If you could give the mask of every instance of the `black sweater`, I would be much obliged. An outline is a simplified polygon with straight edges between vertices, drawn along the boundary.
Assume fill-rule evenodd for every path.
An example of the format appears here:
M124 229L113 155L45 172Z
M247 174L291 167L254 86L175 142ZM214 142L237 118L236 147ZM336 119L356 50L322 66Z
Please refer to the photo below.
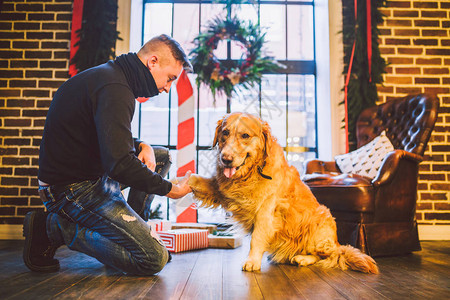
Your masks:
M131 130L131 123L135 108L135 97L150 97L158 94L156 84L148 69L134 53L129 53L99 66L84 71L66 81L56 92L50 106L45 123L44 132L40 147L38 179L51 185L64 185L85 180L90 180L100 177L106 173L111 178L123 184L152 194L165 195L171 190L172 184L147 168L135 155L140 141L133 140Z

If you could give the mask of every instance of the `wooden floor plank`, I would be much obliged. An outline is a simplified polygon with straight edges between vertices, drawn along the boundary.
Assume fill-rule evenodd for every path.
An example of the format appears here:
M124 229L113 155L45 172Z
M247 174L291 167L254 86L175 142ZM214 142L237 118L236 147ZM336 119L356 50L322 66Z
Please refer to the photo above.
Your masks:
M56 299L143 299L144 297L153 286L157 279L157 276L139 277L122 275L106 276L100 274L96 276L92 276L70 288L56 295Z
M344 271L337 268L328 269L318 266L313 265L309 267L319 276L337 291L341 295L348 299L388 299L377 290L365 285L363 281L358 279L362 277L370 279L371 278L375 278L380 275L366 274L361 273L361 277L357 278L351 276L350 273L355 271L348 270Z
M450 247L447 246L445 242L439 241L433 242L422 242L423 249L420 251L414 252L412 254L420 257L425 260L444 266L448 269L450 268L450 260L448 259L450 255Z
M22 299L33 298L34 295L39 295L40 299L47 299L52 297L67 289L67 287L76 284L88 278L93 274L98 274L104 272L105 266L94 259L81 253L70 251L72 252L70 257L59 260L62 265L60 271L55 273L38 273L32 272L24 273L23 276L18 276L12 279L14 283L15 293L10 293L10 289L7 288L6 293L11 295L9 299Z
M261 272L255 272L254 274L263 295L264 299L272 299L276 300L281 299L303 299L304 297L300 291L292 283L286 275L281 269L279 265L268 262L266 255L263 259L261 268Z
M437 280L444 285L449 283L449 277L437 274L433 274L433 270L429 270L420 265L413 255L408 256L381 258L376 258L380 269L380 275L368 277L361 273L353 272L348 274L355 278L359 278L364 285L376 290L384 296L390 299L428 299L433 295L438 296L442 296L446 294L450 297L450 290L432 281Z
M245 238L242 246L235 249L223 249L223 258L222 262L223 268L223 274L222 278L223 284L223 299L225 300L256 299L254 300L264 299L254 273L242 271L242 265L248 255L249 249L249 239Z
M281 270L283 271L292 283L301 293L305 299L346 299L342 295L318 275L312 271L310 267L301 267L290 265L280 265Z
M156 277L156 281L152 287L143 297L150 299L180 299L181 296L191 275L193 269L197 262L198 258L202 255L205 250L198 250L194 251L190 251L182 253L172 254L172 259Z
M249 250L249 239L246 239L242 247L235 249L209 249L190 251L173 255L173 259L158 275L146 277L126 276L81 253L75 252L63 247L58 250L56 256L60 260L61 268L59 272L47 274L31 272L24 266L22 258L23 241L0 241L0 298L5 299L132 299L254 299L450 299L450 241L422 242L423 250L410 255L393 257L375 258L380 268L380 275L369 275L352 271L342 271L338 269L326 270L316 266L304 267L271 264L264 258L261 272L244 272L240 270Z
M193 268L188 280L186 286L182 292L180 299L209 299L214 300L222 298L222 255L223 253L221 249L209 249L201 252L201 253L198 257L197 261Z

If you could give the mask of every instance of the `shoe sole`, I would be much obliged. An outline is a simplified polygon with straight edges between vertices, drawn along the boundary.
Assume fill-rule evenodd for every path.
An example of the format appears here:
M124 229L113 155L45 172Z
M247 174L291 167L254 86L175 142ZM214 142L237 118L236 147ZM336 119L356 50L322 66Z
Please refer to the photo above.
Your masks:
M33 264L30 259L30 252L32 241L31 235L32 226L36 213L34 212L30 214L30 217L25 217L23 228L23 236L25 237L25 241L23 255L23 259L26 266L31 270L37 272L55 272L59 271L60 267L59 262L53 265L45 266L37 266Z

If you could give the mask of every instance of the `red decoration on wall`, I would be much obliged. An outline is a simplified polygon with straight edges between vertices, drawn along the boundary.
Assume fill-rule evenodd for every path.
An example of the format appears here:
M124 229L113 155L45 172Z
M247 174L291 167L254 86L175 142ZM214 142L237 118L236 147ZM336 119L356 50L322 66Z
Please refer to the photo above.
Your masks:
M366 28L367 30L367 46L368 62L369 82L373 81L372 80L372 76L371 78L372 72L372 24L371 15L372 17L371 8L371 0L366 0L366 20L367 24Z
M348 133L349 132L348 125L348 86L349 84L352 67L354 57L356 42L356 33L355 35L355 39L353 43L352 51L350 60L347 74L345 84L344 91L345 117L345 126L346 146L346 152L347 154L349 150L349 146ZM356 24L357 16L357 0L354 0L355 25ZM355 30L356 32L356 27Z
M71 31L70 54L70 62L75 55L78 50L79 45L75 46L80 39L77 33L77 31L81 29L82 24L83 12L84 0L73 0L72 25ZM78 71L77 70L75 64L69 64L69 75L72 77L76 75Z
M366 22L367 44L368 66L369 78L370 83L372 79L371 77L372 69L372 31L371 8L371 0L366 0ZM352 51L350 60L348 70L346 77L344 90L345 96L344 94L345 114L345 123L346 145L346 153L350 152L349 151L348 130L348 87L350 79L355 50L356 40L356 33L355 33L355 39L353 43ZM358 0L354 0L355 25L357 18L357 4ZM355 28L355 32L356 32L356 27Z

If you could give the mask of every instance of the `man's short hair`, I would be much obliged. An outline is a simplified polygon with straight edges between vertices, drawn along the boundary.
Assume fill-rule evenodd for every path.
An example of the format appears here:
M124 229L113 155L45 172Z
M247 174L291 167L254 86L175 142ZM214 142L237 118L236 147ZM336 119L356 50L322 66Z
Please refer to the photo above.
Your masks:
M193 68L186 54L180 44L175 40L171 37L165 34L163 34L154 37L147 42L139 51L139 52L147 54L151 53L157 49L163 44L169 48L174 59L182 64L183 67L186 72L192 72Z

